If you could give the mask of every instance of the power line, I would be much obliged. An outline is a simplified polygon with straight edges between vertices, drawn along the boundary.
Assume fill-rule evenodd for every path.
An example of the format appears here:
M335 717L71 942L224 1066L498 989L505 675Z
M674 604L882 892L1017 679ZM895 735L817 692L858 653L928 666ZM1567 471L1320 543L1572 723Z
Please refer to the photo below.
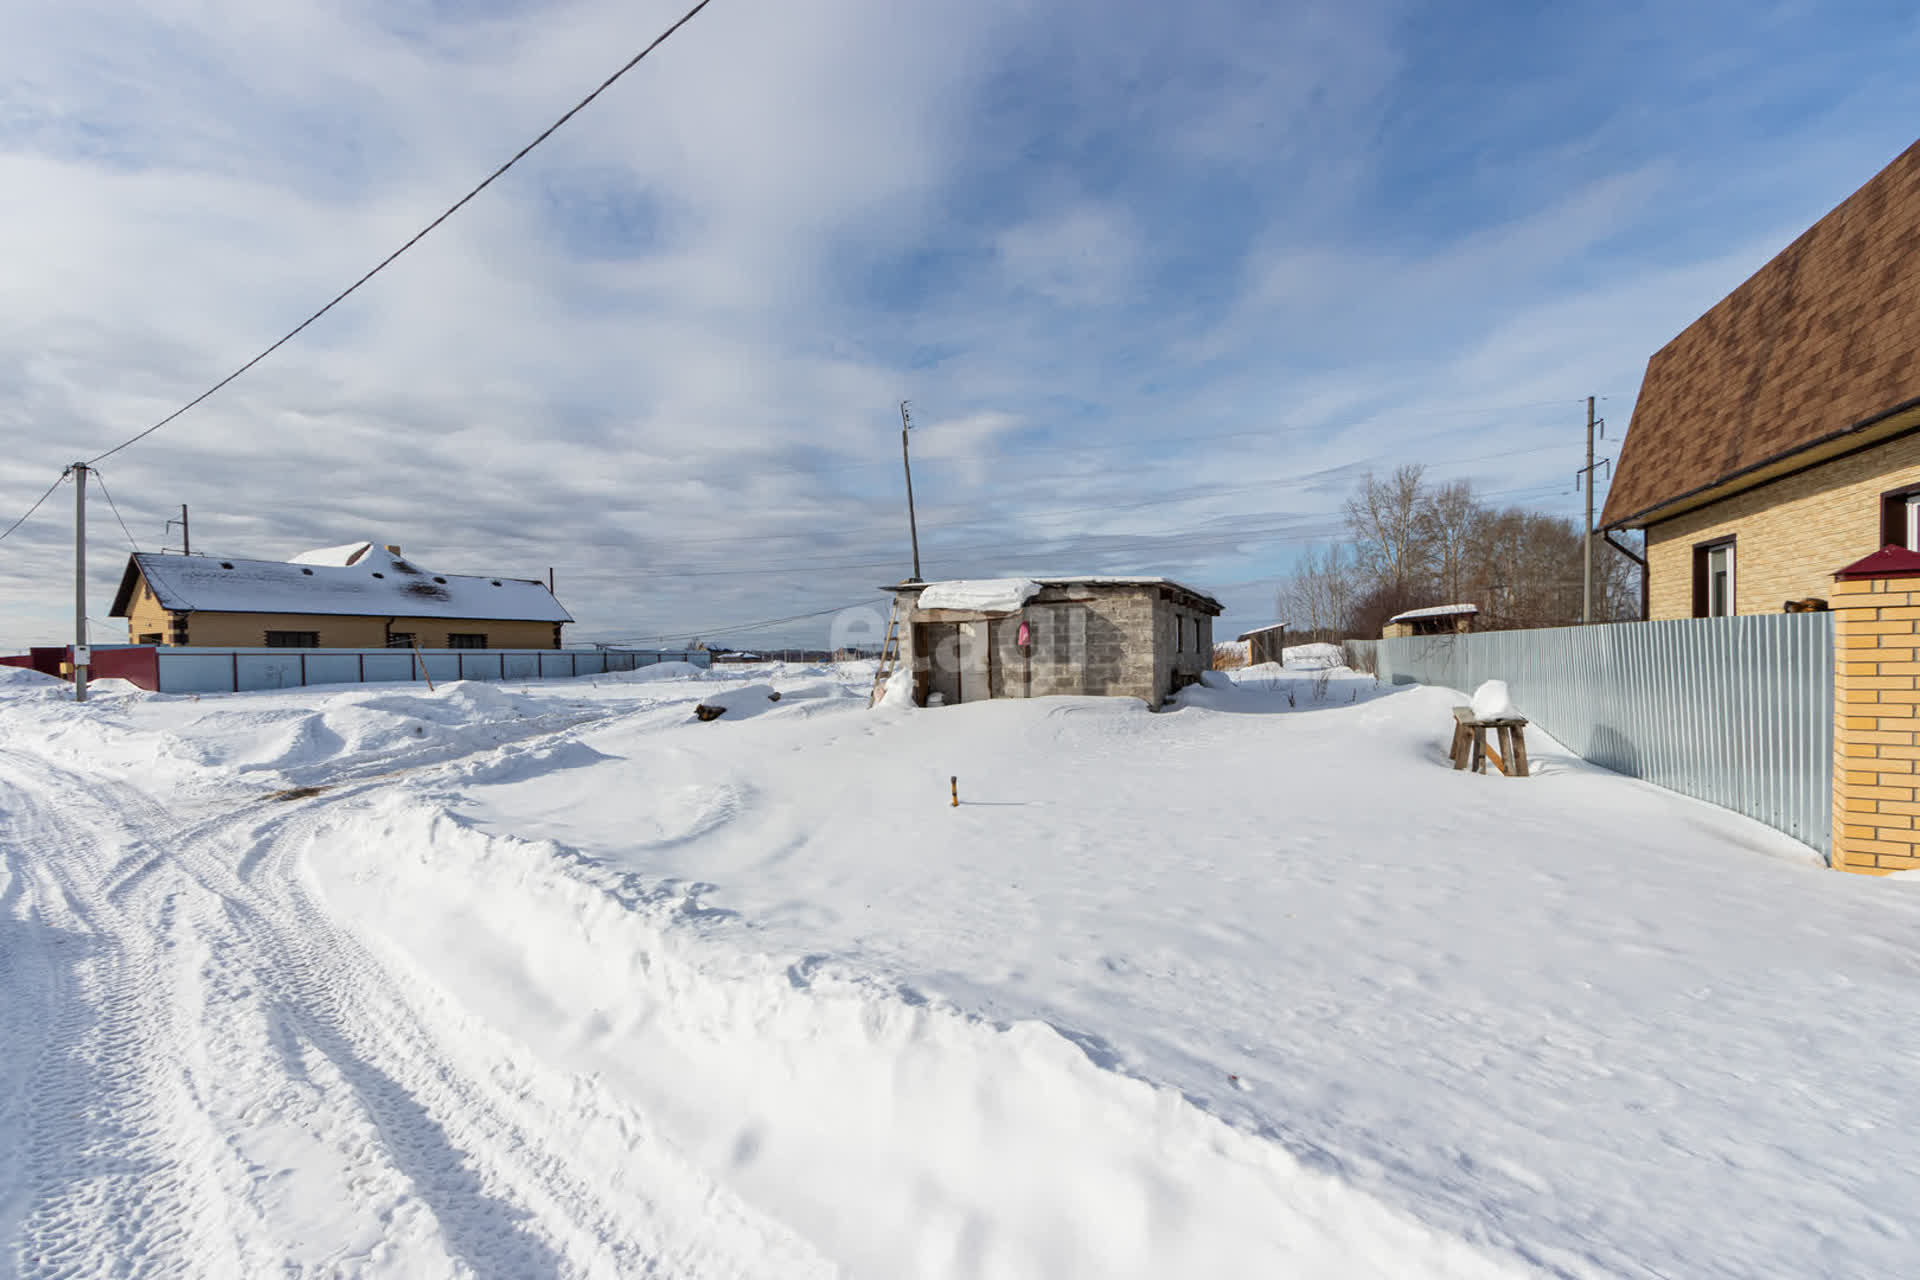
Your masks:
M439 226L543 142L703 10L712 0L699 0L688 11L593 90L506 161L393 252L275 342L184 405L123 442L88 460L90 466L144 439L197 406L254 367L347 298Z
M4 532L0 532L0 540L3 540L21 526L52 494L66 478L67 472L63 471L48 488L28 509L23 515L13 522Z
M1304 524L1323 529L1325 520L1338 519L1330 512L1289 518L1283 524L1169 533L1105 533L1067 532L1051 536L1034 531L1017 540L927 547L926 558L949 562L957 556L972 554L1001 554L1032 546L1036 542L1062 542L1075 539L1106 538L1152 539L1162 549L1196 547L1251 538L1269 538L1300 532ZM897 557L879 560L837 560L796 562L735 569L697 569L648 571L649 580L760 576L773 573L886 568L898 564ZM1488 491L1475 496L1489 498L1531 495L1549 496L1562 492L1554 484ZM1160 499L1134 506L1162 505L1197 500L1192 498ZM1126 510L1124 506L1105 506L1086 510ZM1243 515L1266 516L1271 512L1242 513ZM967 526L943 526L948 529Z
M115 503L105 483L102 474L95 468L92 473L94 480L100 487L102 492L128 540L131 549L138 555L139 548Z
M635 644L648 641L661 641L680 637L701 638L708 636L729 634L824 616L872 603L871 597L803 614L709 628L689 628L651 636L625 637L598 643L607 644Z
M1102 503L1070 508L1048 508L1041 513L1047 516L1128 510L1201 501L1221 495L1259 490L1278 491L1300 487L1348 470L1352 464L1341 464L1308 473L1260 483L1215 488L1209 492L1159 498L1124 504ZM693 539L676 537L671 540L674 547L733 545L747 543L762 545L780 539L818 538L817 529L786 533L734 534L711 538ZM1431 465L1437 468L1455 466L1476 462L1523 457L1538 453L1562 450L1564 445L1556 443L1531 448L1442 460ZM938 524L929 531L935 533L1004 523L1005 517L988 516L971 520ZM1530 492L1539 485L1522 490L1495 491L1476 496L1499 496L1503 492ZM1025 452L1012 456L1025 457Z

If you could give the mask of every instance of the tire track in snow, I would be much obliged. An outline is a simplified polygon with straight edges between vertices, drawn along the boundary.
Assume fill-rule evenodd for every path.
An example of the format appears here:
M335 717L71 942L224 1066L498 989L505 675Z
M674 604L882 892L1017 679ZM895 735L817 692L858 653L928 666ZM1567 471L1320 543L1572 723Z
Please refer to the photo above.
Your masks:
M319 805L266 816L255 806L185 823L134 787L11 754L5 768L23 802L6 813L4 904L24 958L76 951L66 968L45 960L20 985L42 995L20 1022L44 1027L44 1044L29 1064L12 1039L11 1070L34 1081L16 1128L28 1148L21 1175L0 1185L0 1214L22 1276L335 1272L472 1275L682 1275L809 1274L823 1269L807 1248L673 1156L640 1116L590 1083L524 1068L501 1038L476 1055L487 1028L457 1024L450 1005L405 985L332 920L304 884L299 861L326 809ZM358 1208L357 1222L333 1222L335 1240L304 1239L298 1201L316 1196ZM565 1137L609 1131L621 1137L590 1162Z

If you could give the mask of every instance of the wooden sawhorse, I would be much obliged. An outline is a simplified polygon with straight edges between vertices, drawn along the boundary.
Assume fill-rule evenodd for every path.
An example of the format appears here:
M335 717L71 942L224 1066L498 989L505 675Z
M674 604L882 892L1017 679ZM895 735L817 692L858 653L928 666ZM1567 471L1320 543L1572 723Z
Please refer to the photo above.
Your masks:
M1455 727L1450 754L1454 770L1470 769L1485 774L1487 760L1491 758L1503 776L1526 777L1529 773L1524 736L1527 720L1518 716L1476 719L1470 706L1458 706L1453 709ZM1486 741L1488 729L1496 730L1499 742L1498 751Z

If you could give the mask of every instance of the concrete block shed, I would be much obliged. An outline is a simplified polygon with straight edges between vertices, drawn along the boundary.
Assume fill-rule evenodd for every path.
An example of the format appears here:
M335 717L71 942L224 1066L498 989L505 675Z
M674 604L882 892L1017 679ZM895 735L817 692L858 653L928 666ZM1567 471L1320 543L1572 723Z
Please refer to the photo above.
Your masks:
M959 580L931 583L903 583L891 588L900 625L901 665L913 674L914 701L920 705L950 705L993 698L1082 695L1138 697L1157 710L1174 691L1196 681L1212 660L1212 620L1223 611L1219 601L1168 578L1095 576L1066 578Z

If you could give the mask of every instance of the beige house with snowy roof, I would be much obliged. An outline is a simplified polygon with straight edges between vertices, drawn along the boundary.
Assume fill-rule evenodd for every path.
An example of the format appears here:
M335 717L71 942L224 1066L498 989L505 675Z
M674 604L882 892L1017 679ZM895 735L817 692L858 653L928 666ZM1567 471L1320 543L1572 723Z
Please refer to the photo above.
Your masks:
M573 620L542 581L521 578L446 574L423 569L402 556L400 547L366 541L303 553L286 562L199 555L134 554L129 559L109 616L127 618L130 643L163 646L217 647L491 649L559 649L564 625Z

